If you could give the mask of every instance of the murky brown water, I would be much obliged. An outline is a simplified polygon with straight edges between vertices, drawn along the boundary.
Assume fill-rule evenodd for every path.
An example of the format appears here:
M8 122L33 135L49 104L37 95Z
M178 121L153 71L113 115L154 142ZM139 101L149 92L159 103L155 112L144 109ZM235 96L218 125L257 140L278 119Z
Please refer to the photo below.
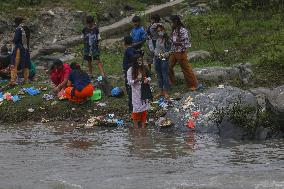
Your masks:
M212 188L254 188L258 189L265 188L284 188L284 140L274 140L262 142L252 142L222 141L216 136L191 133L170 133L150 128L138 131L126 128L120 129L106 129L98 128L93 130L83 131L75 130L57 125L32 124L20 126L0 126L0 189L114 189L118 188L129 189L140 189L151 188L155 189Z

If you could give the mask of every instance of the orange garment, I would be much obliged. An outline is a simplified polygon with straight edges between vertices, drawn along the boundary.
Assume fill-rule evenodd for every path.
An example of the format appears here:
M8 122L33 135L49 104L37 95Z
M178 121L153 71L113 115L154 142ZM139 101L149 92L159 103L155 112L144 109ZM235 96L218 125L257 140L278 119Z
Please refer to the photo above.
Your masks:
M81 91L79 91L75 89L74 96L72 96L72 93L73 87L68 87L65 89L65 93L68 100L74 102L80 103L85 101L90 97L93 95L94 87L91 83L89 84Z
M146 122L147 120L147 111L143 111L145 112L134 112L132 113L132 117L133 121L137 121Z

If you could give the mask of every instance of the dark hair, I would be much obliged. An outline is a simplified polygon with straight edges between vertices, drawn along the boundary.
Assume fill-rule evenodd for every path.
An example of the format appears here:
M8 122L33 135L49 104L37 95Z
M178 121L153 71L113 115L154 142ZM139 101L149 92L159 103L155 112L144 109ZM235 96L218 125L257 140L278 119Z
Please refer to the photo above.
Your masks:
M132 19L132 22L140 22L141 20L142 19L138 16L134 16Z
M171 21L176 23L178 26L178 28L183 27L184 27L184 25L181 20L180 16L176 15L171 15L170 19Z
M52 69L55 67L62 66L63 64L63 63L60 59L56 59L53 63L52 65Z
M94 17L89 15L89 16L86 17L86 23L89 24L95 23L94 22Z
M124 37L124 44L127 45L132 45L133 41L133 38L131 36L128 36Z
M156 22L160 22L161 19L159 15L157 14L155 14L151 16L150 19L154 20Z
M74 70L80 70L81 68L79 64L77 63L71 63L70 66L71 69Z
M146 75L146 69L144 65L142 64L143 65L139 65L138 60L138 58L134 57L131 58L132 68L132 76L133 80L137 79L137 78L139 74L139 71L142 75L142 77L145 77Z
M14 21L15 25L18 26L22 23L23 23L24 19L25 18L19 16L15 18Z

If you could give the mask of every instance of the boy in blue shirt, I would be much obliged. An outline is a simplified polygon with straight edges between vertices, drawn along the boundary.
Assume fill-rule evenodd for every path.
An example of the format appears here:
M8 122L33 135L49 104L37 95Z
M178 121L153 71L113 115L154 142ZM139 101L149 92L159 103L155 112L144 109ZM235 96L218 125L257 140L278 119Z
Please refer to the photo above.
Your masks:
M132 45L135 49L140 50L145 42L146 42L146 36L147 36L145 31L143 27L142 25L141 27L141 20L139 16L135 16L132 18L133 28L131 32L131 36L133 40L133 45Z
M100 55L99 42L100 39L99 28L95 25L94 18L93 16L88 16L86 19L86 26L83 30L82 32L82 36L84 40L84 60L88 61L88 67L90 76L93 77L93 66L92 61L95 60L98 66L100 73L104 78L105 76L105 74L102 63L100 59Z

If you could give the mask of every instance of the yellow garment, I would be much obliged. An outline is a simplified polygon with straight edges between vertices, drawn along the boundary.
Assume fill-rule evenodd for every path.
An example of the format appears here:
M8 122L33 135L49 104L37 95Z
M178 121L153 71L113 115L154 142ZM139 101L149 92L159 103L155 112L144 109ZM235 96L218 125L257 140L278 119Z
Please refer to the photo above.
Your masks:
M18 48L16 52L15 65L12 67L11 72L11 84L15 84L17 79L17 69L19 65L20 61L20 51Z

